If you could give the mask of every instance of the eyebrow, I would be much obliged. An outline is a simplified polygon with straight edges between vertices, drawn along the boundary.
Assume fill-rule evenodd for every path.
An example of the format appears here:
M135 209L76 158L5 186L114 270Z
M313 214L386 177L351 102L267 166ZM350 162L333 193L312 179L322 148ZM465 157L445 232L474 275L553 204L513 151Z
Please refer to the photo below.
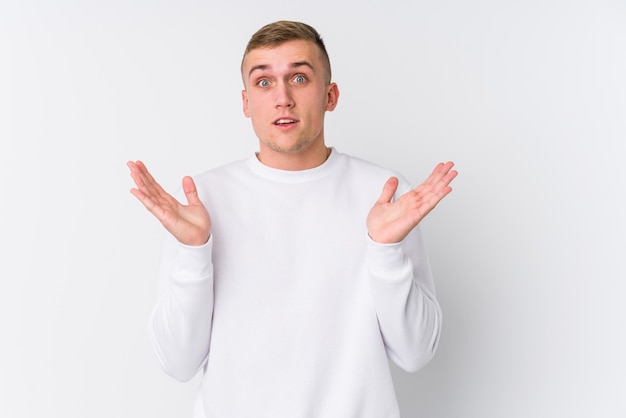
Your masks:
M291 68L298 68L304 66L308 67L314 72L316 71L315 70L310 62L304 60L302 61L298 61L291 64ZM248 74L249 78L253 72L257 70L262 70L260 71L267 70L271 66L267 64L260 64L252 67L251 68Z

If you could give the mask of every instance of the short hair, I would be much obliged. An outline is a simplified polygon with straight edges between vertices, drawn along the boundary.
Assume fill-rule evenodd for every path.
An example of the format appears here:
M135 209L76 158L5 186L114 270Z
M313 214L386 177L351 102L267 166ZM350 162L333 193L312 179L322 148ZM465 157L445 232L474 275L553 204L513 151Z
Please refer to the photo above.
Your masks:
M259 48L271 48L279 46L284 43L293 40L303 40L310 41L317 45L321 55L322 61L327 76L327 80L330 84L331 78L331 71L330 60L323 40L320 34L310 25L300 22L282 20L265 25L252 35L247 45L242 59L241 68L243 71L243 63L248 53L253 50Z

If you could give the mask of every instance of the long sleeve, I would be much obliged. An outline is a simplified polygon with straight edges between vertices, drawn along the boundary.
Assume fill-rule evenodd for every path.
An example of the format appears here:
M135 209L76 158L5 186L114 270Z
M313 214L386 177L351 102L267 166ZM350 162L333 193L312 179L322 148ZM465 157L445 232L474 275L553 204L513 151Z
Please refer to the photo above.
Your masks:
M378 244L368 238L368 268L373 297L379 324L389 358L405 371L417 371L431 359L435 352L438 344L442 320L441 309L436 299L432 274L419 228L417 226L402 242L394 244Z
M213 267L211 257L213 241L212 236L205 245L196 247L182 245L169 235L164 240L157 292L157 300L149 324L149 331L153 347L164 371L177 380L186 381L192 378L204 364L208 355L211 332L213 305Z

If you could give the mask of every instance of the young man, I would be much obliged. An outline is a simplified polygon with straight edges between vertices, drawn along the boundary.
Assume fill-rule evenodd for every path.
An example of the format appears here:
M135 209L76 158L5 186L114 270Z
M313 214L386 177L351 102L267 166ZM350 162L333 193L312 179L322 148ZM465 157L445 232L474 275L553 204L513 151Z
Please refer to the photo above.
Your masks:
M436 349L441 325L441 313L418 224L451 189L449 184L456 175L451 163L439 164L424 183L413 190L393 172L327 147L324 136L324 114L336 108L340 90L331 80L330 61L318 32L303 23L279 21L261 28L250 40L242 62L244 114L251 119L260 147L255 156L182 180L186 206L163 190L140 161L128 163L137 188L130 190L169 231L164 243L157 301L150 324L151 339L165 372L184 382L203 369L203 375L193 418L396 418L399 414L387 358L408 371L415 371L431 359Z

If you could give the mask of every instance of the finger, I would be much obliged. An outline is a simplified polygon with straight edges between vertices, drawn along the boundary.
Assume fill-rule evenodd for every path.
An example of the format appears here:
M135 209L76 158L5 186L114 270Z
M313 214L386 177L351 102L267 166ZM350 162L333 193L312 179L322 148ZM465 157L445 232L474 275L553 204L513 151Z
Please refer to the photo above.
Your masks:
M155 199L161 199L170 200L171 196L166 192L154 178L148 170L144 163L139 160L134 163L136 170L131 170L131 175L140 190L146 195Z
M451 170L454 165L451 161L446 163L439 163L427 179L420 185L413 190L420 194L426 194L430 192L437 193L443 188L447 186L456 176L457 172L455 170Z
M377 202L378 203L389 203L393 197L397 189L399 181L396 177L390 177L386 182L384 186L381 194Z
M449 162L447 163L440 163L426 181L414 189L414 193L429 206L432 205L433 207L448 194L453 190L449 185L459 173L455 170L451 170L453 163Z
M127 164L128 168L130 169L131 173L135 173L143 175L147 170L146 166L139 160L135 161L128 161Z
M130 161L127 162L128 169L129 167L131 177L138 187L139 187L138 180L143 186L143 179L141 178L140 169L137 165L136 162Z
M131 171L131 176L138 187L130 190L130 191L144 206L152 214L165 224L168 214L177 210L176 208L180 206L180 203L164 190L160 186L149 173L145 165L140 161L127 163Z
M148 182L144 175L139 172L131 172L131 176L133 179L137 187L136 190L140 191L142 195L147 198L155 200L155 201L160 199L160 196L158 190L156 190L154 186Z
M163 215L164 211L161 207L156 204L154 200L139 189L131 189L130 191L143 205L148 211L161 220Z
M454 165L454 163L450 161L445 163L441 162L436 165L432 172L429 176L424 183L432 185L438 182L448 174Z
M140 160L135 162L129 161L127 164L130 170L130 174L135 183L139 189L144 190L148 189L149 183L149 178L146 176L147 170L145 166Z
M449 185L459 173L455 170L451 170L442 177L437 183L433 185L433 192L441 195L444 192L443 196L449 193L451 189Z
M424 183L414 190L415 192L422 200L430 202L434 201L435 202L433 206L435 205L448 194L453 190L448 184L456 177L457 173L455 172L449 172L444 178L440 179L437 183L433 184L428 184Z
M145 165L142 161L136 161L136 165L138 168L138 173L142 178L146 187L150 187L159 191L160 187Z
M456 177L458 174L459 173L455 170L451 170L443 177L442 181L447 185L451 183Z
M452 191L452 187L449 186L449 183L455 178L458 173L455 171L451 171L433 187L430 190L430 192L424 195L424 200L427 206L431 207L427 210L429 211L432 210L440 201Z
M198 196L197 189L192 177L188 176L185 176L182 181L183 189L189 205L197 205L202 204Z
M130 175L138 189L144 189L146 188L145 183L143 177L138 170L131 170L131 171Z

